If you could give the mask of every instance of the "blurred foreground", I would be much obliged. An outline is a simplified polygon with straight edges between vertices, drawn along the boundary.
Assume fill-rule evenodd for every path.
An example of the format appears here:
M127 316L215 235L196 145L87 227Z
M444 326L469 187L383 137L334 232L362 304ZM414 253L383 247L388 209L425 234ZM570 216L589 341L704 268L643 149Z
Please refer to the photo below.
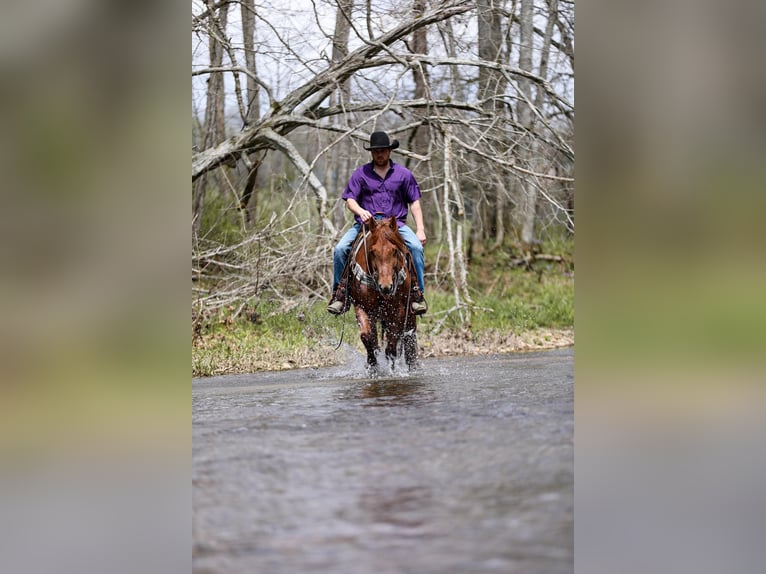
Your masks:
M0 56L3 84L0 94L1 245L0 320L0 507L0 572L188 572L190 519L190 401L188 373L188 305L178 300L188 281L188 144L188 94L188 28L179 24L188 7L185 3L136 3L73 0L17 3L1 8Z
M576 569L582 573L642 572L703 573L760 571L764 547L756 538L764 529L766 458L757 444L765 429L762 411L766 340L765 211L766 142L762 106L766 92L766 69L756 61L763 32L762 3L673 2L619 4L589 1L578 5L578 179L576 421Z

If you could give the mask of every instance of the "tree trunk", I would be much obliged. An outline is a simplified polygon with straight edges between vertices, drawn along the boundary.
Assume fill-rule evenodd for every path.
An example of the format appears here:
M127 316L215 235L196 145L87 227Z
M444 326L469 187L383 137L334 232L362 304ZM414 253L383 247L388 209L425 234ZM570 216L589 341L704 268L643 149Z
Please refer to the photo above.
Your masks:
M429 74L425 64L420 65L414 64L412 68L414 83L414 99L428 99L428 92ZM409 147L418 153L423 154L428 147L428 125L421 125L414 128ZM427 30L423 28L417 28L412 35L411 51L415 54L428 54ZM420 18L425 13L426 5L425 0L414 0L413 11L415 18ZM406 166L414 170L416 177L424 175L411 166L412 158L407 158ZM427 109L425 115L429 114Z
M448 127L444 133L444 173L443 196L443 216L449 254L448 270L453 283L453 293L455 300L455 309L460 317L462 325L466 327L470 327L470 306L473 302L468 292L467 279L467 271L463 249L463 227L465 216L465 211L459 181L456 177L456 171L453 166L452 145L452 134Z
M492 62L503 62L503 43L501 23L503 18L500 12L499 3L495 0L477 0L478 30L478 54L480 59ZM505 92L504 77L498 71L482 67L479 71L479 98L484 108L488 110L492 110L502 107L503 103L494 99L494 97Z
M225 104L224 81L223 72L212 72L208 79L207 93L205 111L205 119L202 129L203 150L208 149L225 139ZM192 228L194 237L199 234L204 208L204 202L207 189L207 177L200 177L193 187L193 199ZM223 61L224 49L216 34L208 34L210 68L220 68ZM224 3L218 10L217 20L220 23L216 26L225 29L229 5Z
M241 10L243 37L243 45L245 52L245 61L246 69L252 72L252 76L248 74L246 83L247 105L246 125L251 125L256 122L260 117L260 87L256 80L257 74L257 67L256 63L254 38L255 34L255 9L254 0L241 0Z
M215 108L214 113L214 140L210 143L214 145L226 139L226 98L223 73L219 74L216 89L216 97L214 103ZM226 50L226 46L222 43L227 41L226 32L228 21L229 6L225 4L219 9L218 20L216 26L220 40L216 40L217 50L220 55L216 54L216 65L221 66L223 63L223 56ZM219 193L224 191L227 187L227 183L225 175L220 168L215 175L217 188ZM234 167L230 163L228 167ZM224 165L222 169L228 168Z
M247 105L246 109L245 126L252 125L260 119L260 87L256 80L257 70L254 39L255 31L255 9L254 0L241 0L241 11L243 38L243 45L245 53L245 61L246 69L253 73L247 75L246 90ZM253 216L257 209L257 199L256 186L259 169L265 157L265 152L245 155L241 159L247 171L246 181L240 200L240 209L245 210L247 224L252 224Z
M500 3L495 0L477 0L478 31L478 53L481 60L500 63L505 61L503 46L502 23L504 18L501 13ZM505 106L499 96L504 95L507 83L504 76L499 71L482 67L479 72L479 99L483 108L495 117L504 114ZM504 200L505 189L502 183L502 172L486 174L484 186L494 192L489 202L494 211L489 230L494 236L494 242L496 247L501 245L504 237ZM502 128L494 128L488 133L495 141L499 152L502 153L508 146L507 137Z
M536 150L532 133L534 125L532 82L523 77L518 80L522 98L519 101L519 123L525 131L524 137L525 145L520 146L520 153L528 166L532 163ZM535 238L535 225L537 201L537 188L534 181L528 178L521 182L521 195L519 203L519 213L521 226L520 235L521 242L525 246L533 245ZM520 37L519 68L526 71L532 72L533 68L534 0L521 0L520 11Z
M495 230L494 247L497 249L502 248L505 238L505 217L506 195L504 186L499 182L495 187L496 191L495 204L495 220L494 224ZM501 183L503 180L501 177Z
M331 62L334 66L347 57L349 53L348 47L350 32L350 22L354 0L338 0L332 46ZM341 180L339 167L346 147L343 141L336 144L329 153L327 164L327 186L332 197L340 197L345 183ZM350 101L351 94L349 80L344 80L330 98L330 106L347 105ZM345 225L345 205L343 201L337 199L333 204L332 211L334 224L341 230ZM346 113L340 117L345 120Z
M332 51L331 60L333 65L336 65L348 56L349 52L348 46L350 31L350 22L354 1L352 0L337 0L337 7L334 33L332 43ZM348 102L350 97L350 85L347 78L340 85L336 93L336 97L341 101ZM337 104L337 101L332 104L331 105Z

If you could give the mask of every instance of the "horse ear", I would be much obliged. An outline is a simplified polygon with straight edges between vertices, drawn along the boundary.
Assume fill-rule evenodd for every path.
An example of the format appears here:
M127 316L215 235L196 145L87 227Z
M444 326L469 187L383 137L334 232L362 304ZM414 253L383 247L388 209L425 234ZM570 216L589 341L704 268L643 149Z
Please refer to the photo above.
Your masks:
M398 229L397 219L395 217L391 217L389 221L389 226L395 231L399 230Z
M376 227L377 223L376 219L373 217L369 219L368 219L366 223L367 226L370 231L372 230Z

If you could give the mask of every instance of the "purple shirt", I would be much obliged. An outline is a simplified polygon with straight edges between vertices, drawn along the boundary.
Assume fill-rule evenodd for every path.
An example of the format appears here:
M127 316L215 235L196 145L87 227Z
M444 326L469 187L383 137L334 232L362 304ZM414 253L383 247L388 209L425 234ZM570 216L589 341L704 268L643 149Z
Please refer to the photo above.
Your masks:
M382 213L384 217L395 216L399 227L405 225L408 214L408 205L421 198L421 192L413 174L405 167L392 161L386 175L383 179L375 172L373 162L366 163L355 170L350 179L342 195L343 199L354 199L360 206L373 214ZM360 216L355 216L356 222L361 222Z

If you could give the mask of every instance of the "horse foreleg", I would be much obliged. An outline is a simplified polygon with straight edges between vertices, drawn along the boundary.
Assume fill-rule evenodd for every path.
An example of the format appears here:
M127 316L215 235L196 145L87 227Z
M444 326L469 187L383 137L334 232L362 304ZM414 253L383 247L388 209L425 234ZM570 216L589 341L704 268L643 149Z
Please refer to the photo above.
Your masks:
M418 367L418 356L417 341L415 328L404 333L402 337L405 360L410 371Z
M386 357L389 362L391 369L393 370L395 366L395 361L397 357L399 340L400 340L398 332L396 332L387 325L385 329L386 333Z
M359 327L361 340L367 352L367 362L369 367L375 367L377 364L376 352L378 347L377 334L374 323L369 316L363 309L356 307L356 313L357 323Z

